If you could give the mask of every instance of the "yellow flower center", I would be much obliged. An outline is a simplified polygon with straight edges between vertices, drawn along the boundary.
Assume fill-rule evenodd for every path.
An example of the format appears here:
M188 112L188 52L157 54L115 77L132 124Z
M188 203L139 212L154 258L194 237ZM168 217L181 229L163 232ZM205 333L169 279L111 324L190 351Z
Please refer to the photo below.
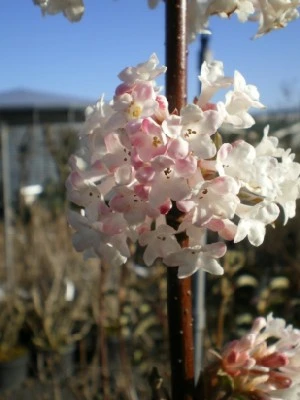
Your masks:
M133 120L131 119L136 119L140 117L142 113L142 107L139 105L133 102L129 107L127 111L128 117L128 119Z

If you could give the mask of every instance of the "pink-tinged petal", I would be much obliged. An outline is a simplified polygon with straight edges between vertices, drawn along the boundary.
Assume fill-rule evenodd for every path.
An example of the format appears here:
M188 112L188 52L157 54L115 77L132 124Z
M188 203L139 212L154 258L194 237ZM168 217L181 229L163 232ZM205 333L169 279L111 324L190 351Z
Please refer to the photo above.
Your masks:
M110 235L108 236L119 234L125 230L126 230L127 226L128 226L124 218L121 214L115 214L111 213L108 217L104 218L101 220L94 223L93 226L95 229L99 230L105 234Z
M129 137L141 131L142 129L142 119L137 119L139 120L135 120L129 121L126 125L125 130Z
M151 231L151 227L148 222L145 222L143 223L136 228L136 232L138 236L139 239L141 235L147 232L150 232ZM144 246L146 244L145 242Z
M66 186L70 186L68 187L74 186L78 188L82 183L83 182L82 175L77 171L73 171L75 172L71 172L69 176L67 181Z
M208 255L214 258L219 258L224 256L226 252L227 248L225 244L221 242L219 242L215 243L206 245L203 246L203 251L204 251L210 254Z
M231 177L227 176L221 177L218 177L213 180L213 191L221 195L230 192L234 194L238 194L239 193L240 185L236 180Z
M175 159L181 159L185 158L188 154L189 152L189 146L187 142L181 138L177 138L177 139L170 140L168 144L167 152L169 156Z
M155 113L155 119L159 121L159 122L163 122L164 121L169 117L168 104L166 97L161 95L159 95L156 97L156 101L158 105L158 108Z
M144 163L140 158L138 154L136 149L134 147L131 152L131 158L132 166L136 169L143 167Z
M134 193L138 195L137 196L143 200L148 200L149 196L150 188L149 186L146 186L142 184L138 185L135 185L134 188Z
M230 241L234 239L235 235L236 235L237 227L233 222L227 219L225 220L216 219L212 219L204 226L211 230L218 233L223 239L228 240Z
M145 184L146 184L152 180L153 180L155 173L153 167L149 166L143 166L136 171L135 177L140 183Z
M162 215L166 215L172 207L172 202L169 200L166 201L166 202L159 207L159 210Z
M190 155L189 155L185 158L176 160L176 163L175 168L178 175L185 178L189 178L196 172L197 168L197 160L194 156Z
M110 200L109 204L112 210L122 213L125 213L129 211L131 206L130 204L123 193L118 193Z
M205 223L205 227L213 231L214 232L218 232L224 229L224 221L220 219L216 219L212 218L206 225Z
M220 148L218 152L218 153L217 157L220 162L222 162L228 158L228 156L231 152L233 148L231 144L227 143L224 143Z
M120 96L126 93L131 93L134 87L135 86L126 83L122 83L116 88L115 93L116 96Z
M162 138L158 137L159 136L148 135L143 132L141 132L131 137L131 141L132 145L136 150L141 160L145 162L151 161L155 156L163 155L166 151L166 146L163 142Z
M206 103L205 105L201 106L202 111L214 110L218 109L217 108L215 103Z
M160 136L162 132L161 126L155 122L152 118L145 118L144 120L143 118L141 125L141 129L144 133L153 135L157 135Z
M152 83L148 83L144 82L146 83L138 83L135 85L134 92L135 100L143 102L148 100L151 99L155 99L155 94Z
M274 353L267 355L264 357L260 359L260 364L266 367L273 368L279 368L288 365L289 361L288 357L286 355L279 352L274 352Z
M180 136L181 134L182 128L181 121L181 117L180 117L176 115L170 115L168 119L162 122L162 128L165 134L170 138L174 138L174 139Z
M187 213L191 211L195 206L195 202L192 200L184 200L180 201L177 201L176 204L179 210L185 213Z

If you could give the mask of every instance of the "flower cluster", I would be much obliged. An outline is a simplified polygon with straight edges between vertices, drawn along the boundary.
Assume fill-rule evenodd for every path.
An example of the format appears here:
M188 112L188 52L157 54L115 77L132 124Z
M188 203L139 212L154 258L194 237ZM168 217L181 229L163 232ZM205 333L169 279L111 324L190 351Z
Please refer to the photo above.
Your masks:
M300 17L297 9L300 5L300 0L188 0L188 6L187 13L189 40L193 41L199 33L210 33L208 26L210 16L217 15L223 18L227 18L235 13L241 22L250 21L258 21L258 30L255 37L261 36L273 30L285 27L290 22ZM83 0L33 0L34 4L41 6L43 14L55 14L62 12L72 22L80 20L84 12L84 5ZM154 9L161 0L148 0L149 7Z
M80 20L84 12L84 7L83 0L33 0L34 4L40 6L42 11L44 15L47 14L56 14L62 12L69 21L75 22Z
M107 260L112 265L122 265L130 255L128 241L136 242L145 247L144 261L149 266L159 257L167 266L179 266L179 277L186 277L200 268L215 274L222 274L223 270L217 260L225 254L226 247L223 241L205 245L201 245L206 229L217 232L221 238L238 242L247 236L253 245L260 245L264 238L266 225L274 223L279 214L279 203L285 212L285 221L295 215L295 200L299 197L299 182L300 164L293 161L293 154L278 147L276 138L267 136L267 129L257 148L240 139L232 144L219 144L220 136L216 131L224 125L234 128L248 128L255 122L248 112L250 107L263 108L257 89L252 85L247 85L240 73L236 71L233 78L224 77L222 62L203 63L200 77L202 88L199 98L179 111L169 113L167 100L155 83L155 78L166 71L166 67L159 67L157 57L153 54L147 62L123 70L118 76L122 82L116 89L113 100L107 103L102 99L95 105L87 109L86 120L81 135L81 154L70 158L71 172L66 183L69 200L81 208L81 213L70 211L69 221L76 231L73 240L75 248L79 251L86 251ZM182 214L177 230L166 223L166 217L175 206ZM219 89L231 87L223 102L212 103L211 98ZM189 242L188 248L181 248L176 239L176 234L185 232Z
M220 354L214 353L217 357L217 361L211 371L214 378L217 369L217 376L223 377L223 382L229 382L230 390L233 394L231 398L265 400L300 400L300 331L285 323L284 319L274 318L271 313L267 318L259 317L254 322L251 331L238 340L231 342L222 350ZM229 378L224 381L224 377Z
M261 36L275 29L283 28L291 21L299 17L299 13L297 9L300 4L299 0L189 0L187 13L188 17L188 28L190 41L194 40L198 33L210 33L208 26L208 21L210 16L217 15L223 18L227 18L236 13L240 22L251 21L258 21L258 30L255 37ZM148 0L149 8L154 8L159 2L159 0Z

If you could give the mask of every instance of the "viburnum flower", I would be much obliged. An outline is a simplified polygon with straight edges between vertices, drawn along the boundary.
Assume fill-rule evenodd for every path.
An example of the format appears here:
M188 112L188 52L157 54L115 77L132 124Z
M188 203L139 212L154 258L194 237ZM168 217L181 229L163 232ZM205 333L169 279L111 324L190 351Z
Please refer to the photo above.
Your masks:
M189 41L193 41L199 33L210 33L208 28L210 16L218 15L223 18L229 18L232 14L236 14L240 22L253 21L258 21L259 26L255 38L259 37L273 30L282 28L295 19L299 18L299 13L298 8L300 4L299 0L188 0L187 17ZM72 22L80 20L84 12L84 5L83 0L33 0L34 4L41 6L43 14L55 14L62 12ZM135 79L135 73L138 72L129 69L121 72L120 79L124 76L124 80ZM149 7L153 9L157 6L160 0L148 0ZM137 67L143 75L143 68L149 73L149 65L144 66L142 64ZM150 73L151 79L157 77Z
M279 214L280 207L284 210L284 222L295 215L295 203L300 195L300 165L294 161L294 155L278 146L278 140L269 135L266 127L262 140L256 147L243 140L221 144L218 129L227 126L232 128L249 127L255 122L250 113L251 108L263 107L256 87L247 83L240 73L236 71L233 78L224 76L223 64L218 61L203 64L199 78L202 84L202 92L195 102L169 114L167 100L155 83L155 78L167 70L160 66L154 53L149 60L134 67L125 68L119 75L122 83L117 87L112 101L105 102L103 96L96 105L87 109L86 120L80 133L80 147L78 155L71 156L69 164L71 171L66 183L68 198L81 212L72 211L69 215L69 221L75 230L74 245L77 250L109 260L117 267L130 257L130 242L138 242L144 249L144 262L149 266L158 259L168 266L178 266L178 276L183 278L200 269L216 274L222 274L223 270L218 260L227 252L224 240L240 241L247 237L253 245L258 246L263 242L267 225L273 225ZM204 245L203 238L207 229L218 234L223 239ZM213 104L213 98L219 89L229 89L224 100ZM180 216L175 225L169 226L169 215L175 207ZM184 235L185 243L178 243L177 238L179 234Z
M218 384L220 385L219 390L229 390L232 399L281 400L299 400L300 394L300 331L287 324L283 319L275 318L270 313L266 318L260 317L255 320L250 331L241 338L228 343L220 352L211 352L216 358L211 364L207 366L207 383L211 383L217 378L221 378ZM227 388L222 388L222 384L226 381L228 385ZM207 389L210 390L209 384Z
M84 12L84 7L83 0L33 0L34 4L39 5L44 15L47 14L56 14L62 12L67 17L70 22L75 22L80 20Z
M211 244L205 245L199 245L181 249L166 256L163 260L166 265L178 267L178 277L183 278L187 277L191 275L199 269L210 273L216 275L223 275L223 269L220 265L215 259L221 257L226 253L226 248L225 244L221 242Z
M189 41L194 40L199 33L210 33L208 26L210 17L216 15L222 18L229 18L232 14L236 14L240 22L253 21L258 21L259 26L258 31L255 37L259 37L273 30L285 27L290 22L299 17L299 12L297 9L300 4L298 0L189 0L187 15L188 21ZM160 0L148 0L149 8L155 8Z

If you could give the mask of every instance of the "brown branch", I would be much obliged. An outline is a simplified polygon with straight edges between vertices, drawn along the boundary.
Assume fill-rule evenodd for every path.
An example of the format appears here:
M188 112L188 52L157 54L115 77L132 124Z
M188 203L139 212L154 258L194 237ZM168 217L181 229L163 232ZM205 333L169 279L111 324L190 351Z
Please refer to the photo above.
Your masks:
M168 287L168 314L171 367L171 380L172 400L189 400L193 399L194 383L193 337L192 316L191 278L180 280L177 277L177 268L169 268L167 273ZM179 111L186 103L187 93L187 50L186 27L186 18L187 0L166 0L166 62L168 70L166 81L166 89L170 112ZM173 203L173 207L167 218L167 223L177 229L180 220L181 214ZM189 244L186 235L178 235L178 241L183 248Z

